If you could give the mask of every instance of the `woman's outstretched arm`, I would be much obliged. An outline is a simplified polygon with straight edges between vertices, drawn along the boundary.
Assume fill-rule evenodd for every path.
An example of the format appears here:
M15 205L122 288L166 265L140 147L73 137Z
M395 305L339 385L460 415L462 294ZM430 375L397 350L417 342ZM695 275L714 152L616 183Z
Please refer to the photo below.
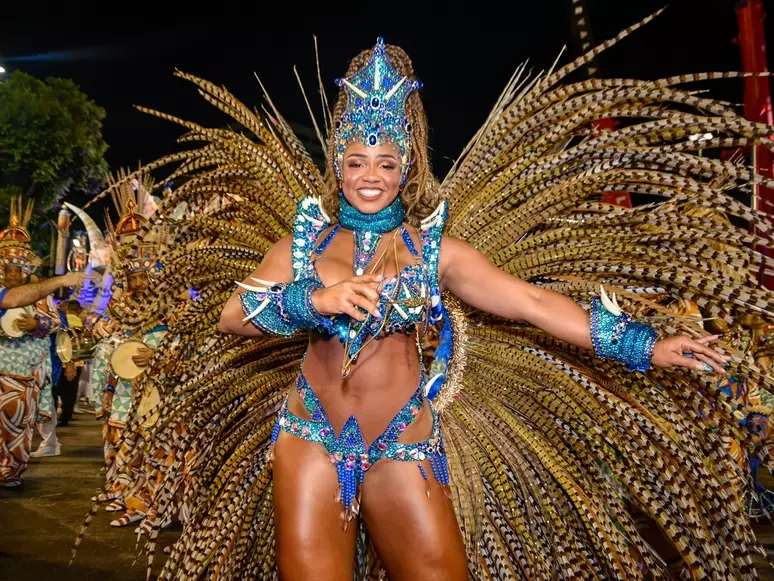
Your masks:
M478 309L507 319L524 321L537 327L556 338L589 350L593 349L590 327L589 314L570 298L550 290L538 287L517 278L499 269L482 254L464 241L445 236L442 241L439 271L442 289L448 290L463 301ZM652 364L661 367L681 366L694 370L705 370L705 363L710 365L716 372L724 373L723 365L728 359L703 344L715 337L706 337L696 341L680 334L657 342L653 350ZM695 358L686 357L685 353L692 353Z

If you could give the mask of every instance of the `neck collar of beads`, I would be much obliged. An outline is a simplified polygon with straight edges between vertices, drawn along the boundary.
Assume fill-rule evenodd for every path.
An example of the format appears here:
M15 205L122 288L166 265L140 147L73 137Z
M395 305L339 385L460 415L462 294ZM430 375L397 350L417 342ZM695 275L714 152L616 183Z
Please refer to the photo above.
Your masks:
M343 228L355 231L364 231L376 233L385 233L396 229L404 222L405 215L400 195L388 206L378 212L371 214L364 214L351 205L342 194L340 197L340 203L339 222Z

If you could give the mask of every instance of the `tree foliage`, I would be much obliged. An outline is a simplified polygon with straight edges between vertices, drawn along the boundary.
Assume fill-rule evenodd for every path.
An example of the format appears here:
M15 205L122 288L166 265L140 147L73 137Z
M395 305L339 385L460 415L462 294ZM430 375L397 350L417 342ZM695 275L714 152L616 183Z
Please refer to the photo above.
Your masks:
M107 147L102 135L102 127L105 111L85 95L72 80L52 77L41 80L17 70L4 81L0 81L0 208L7 209L11 195L21 194L35 199L37 213L50 211L71 191L95 193L103 186L108 167L104 157Z

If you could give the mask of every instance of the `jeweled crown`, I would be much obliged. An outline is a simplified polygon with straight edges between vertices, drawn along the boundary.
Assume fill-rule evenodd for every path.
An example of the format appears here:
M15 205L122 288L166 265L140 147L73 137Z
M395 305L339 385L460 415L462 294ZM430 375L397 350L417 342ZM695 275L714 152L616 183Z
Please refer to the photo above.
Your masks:
M422 83L399 74L392 65L388 58L383 38L379 37L369 61L365 67L348 78L337 79L336 84L347 92L347 107L335 126L336 153L334 162L338 178L342 180L342 171L344 150L351 142L360 142L370 147L390 143L398 148L401 156L401 168L402 184L406 181L410 163L409 158L411 134L411 127L405 113L405 102L410 93L422 87Z

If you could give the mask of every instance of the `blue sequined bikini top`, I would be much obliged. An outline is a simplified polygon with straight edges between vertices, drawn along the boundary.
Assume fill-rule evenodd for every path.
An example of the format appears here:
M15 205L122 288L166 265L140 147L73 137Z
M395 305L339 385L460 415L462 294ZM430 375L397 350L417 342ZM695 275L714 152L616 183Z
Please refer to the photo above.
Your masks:
M396 333L410 334L423 319L427 301L427 284L425 267L410 235L405 227L401 227L399 234L414 259L415 263L402 268L397 275L385 281L381 289L379 308L382 318L369 317L362 332L378 339ZM314 278L322 283L315 264L342 228L337 223L317 247L313 249L308 258L307 277ZM341 333L347 333L351 317L347 315L340 315Z
M446 210L444 202L429 220L424 221L420 230L421 244L421 254L417 249L408 231L403 226L398 234L416 262L404 267L396 277L386 281L382 288L379 309L383 318L369 317L365 325L350 325L352 319L347 315L338 315L335 322L335 333L343 342L348 340L350 347L357 348L370 336L377 339L396 333L411 334L422 321L433 325L443 316L438 279L438 264L440 249L440 242ZM330 224L317 199L309 196L300 202L295 220L292 253L295 280L310 278L321 280L314 264L342 229L340 224L336 224L318 244L319 239ZM354 274L363 274L359 270Z

